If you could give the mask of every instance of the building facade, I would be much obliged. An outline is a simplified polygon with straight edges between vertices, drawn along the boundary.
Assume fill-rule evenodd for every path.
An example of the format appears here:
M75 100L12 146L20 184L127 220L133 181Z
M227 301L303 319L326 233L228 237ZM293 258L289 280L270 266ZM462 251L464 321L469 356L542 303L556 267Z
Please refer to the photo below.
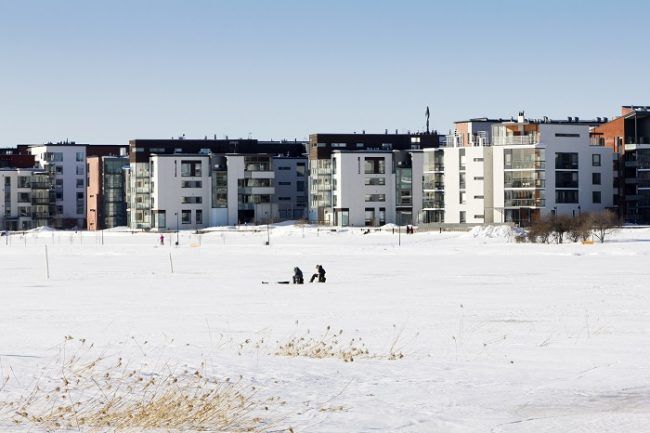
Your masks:
M416 150L440 147L438 133L422 134L315 134L310 135L309 150L309 221L330 225L347 226L383 225L388 223L415 224L422 202L419 181L422 175L421 155Z
M52 215L54 199L53 176L49 172L34 168L1 168L0 173L0 186L2 191L0 205L0 227L4 230L27 230L38 227L52 225Z
M87 212L86 217L88 230L99 230L123 226L127 226L126 199L126 171L129 165L127 156L88 156L87 161Z

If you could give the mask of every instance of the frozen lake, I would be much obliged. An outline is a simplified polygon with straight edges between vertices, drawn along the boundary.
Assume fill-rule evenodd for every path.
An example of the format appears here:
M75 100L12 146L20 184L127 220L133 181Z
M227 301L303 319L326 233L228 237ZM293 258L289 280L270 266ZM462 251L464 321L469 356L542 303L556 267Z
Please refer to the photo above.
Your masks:
M360 229L339 231L288 226L272 228L268 247L267 232L218 231L201 235L181 232L179 246L169 246L170 233L161 247L157 235L105 231L102 246L100 233L40 232L0 239L0 373L6 382L0 390L0 402L16 400L44 375L54 375L65 336L92 342L97 353L151 364L169 362L198 368L202 364L215 377L238 377L257 388L261 396L278 396L286 402L269 410L283 417L276 430L292 427L297 432L596 432L648 432L650 426L650 229L623 229L603 244L515 244L502 235L491 238L484 233L424 233L406 236L383 232L361 233ZM276 355L279 346L298 337L313 338L342 331L337 341L363 345L369 352L347 363L338 358L289 357ZM327 284L283 285L260 282L290 280L294 266L300 266L307 280L318 263L327 270ZM0 430L40 432L40 426L29 423L14 425L7 411L1 413ZM46 276L45 246L49 256L49 280Z

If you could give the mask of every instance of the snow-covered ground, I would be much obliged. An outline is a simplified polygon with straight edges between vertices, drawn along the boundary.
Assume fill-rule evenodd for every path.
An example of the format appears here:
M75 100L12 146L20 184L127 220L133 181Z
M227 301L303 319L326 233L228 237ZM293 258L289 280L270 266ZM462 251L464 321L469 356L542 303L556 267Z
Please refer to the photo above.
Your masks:
M650 423L650 228L626 228L602 244L514 244L505 229L474 230L468 233L422 233L400 236L388 230L363 235L360 229L335 231L290 225L256 231L216 230L202 235L180 232L179 247L168 245L177 234L166 234L165 246L160 246L157 234L105 231L103 246L100 234L40 231L0 239L0 374L7 384L0 383L0 402L17 400L45 375L55 375L65 336L71 348L81 338L94 344L93 351L106 357L123 357L131 362L170 363L198 368L203 362L209 375L238 378L257 387L261 397L278 396L287 403L270 409L282 417L281 426L303 432L648 432ZM335 358L284 357L274 354L280 345L295 338L342 331L340 342L366 345L369 354L348 362ZM318 263L327 270L327 283L300 286L260 283L290 280L294 265L301 268L308 279ZM2 418L0 431L40 431L37 424L14 425ZM45 248L49 259L49 275L46 279Z

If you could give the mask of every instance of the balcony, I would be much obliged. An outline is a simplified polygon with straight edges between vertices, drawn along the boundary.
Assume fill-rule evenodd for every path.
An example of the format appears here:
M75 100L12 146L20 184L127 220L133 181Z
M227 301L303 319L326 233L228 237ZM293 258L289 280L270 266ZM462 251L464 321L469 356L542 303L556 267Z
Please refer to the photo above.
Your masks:
M31 202L32 205L49 205L50 203L50 198L36 197L32 197Z
M545 207L545 199L511 199L509 200L505 200L504 207Z
M444 207L444 201L434 200L424 200L423 203L423 209L443 209Z
M257 186L259 187L239 187L238 189L238 193L241 194L267 195L271 195L275 194L275 187L270 186L268 187L261 187Z
M444 188L444 182L425 182L423 185L423 189L426 190L443 190Z
M538 170L545 170L545 161L513 160L509 165L505 165L504 168L506 170L527 170L531 169Z
M46 212L36 212L31 214L31 218L36 220L37 219L48 219L50 216L50 214Z
M321 184L313 185L312 183L311 188L310 187L311 192L330 192L332 189L332 184L327 183L325 184Z
M49 190L52 186L53 185L47 182L32 182L31 185L32 190L37 189L42 189Z
M501 146L510 145L530 145L539 144L539 134L528 134L530 135L512 136L493 136L493 145Z
M510 182L505 182L503 187L507 189L510 188L536 188L541 189L545 187L545 181L540 179L535 180L529 179L524 180L514 180Z
M332 170L329 168L315 168L311 169L311 174L314 175L330 175L332 174Z

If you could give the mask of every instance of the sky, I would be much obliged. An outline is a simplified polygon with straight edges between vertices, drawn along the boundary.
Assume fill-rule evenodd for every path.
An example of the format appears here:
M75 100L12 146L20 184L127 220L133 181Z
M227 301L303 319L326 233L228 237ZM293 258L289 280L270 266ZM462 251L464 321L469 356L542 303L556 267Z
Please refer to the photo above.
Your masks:
M304 139L315 132L371 132L424 130L426 106L431 108L431 128L447 134L455 121L475 117L509 117L524 109L529 117L610 116L620 113L620 105L650 105L650 87L643 79L650 67L646 37L650 3L644 0L613 1L543 0L348 1L266 0L110 0L0 0L0 146L66 140L79 142L125 144L132 138L209 137L252 137L262 139Z

